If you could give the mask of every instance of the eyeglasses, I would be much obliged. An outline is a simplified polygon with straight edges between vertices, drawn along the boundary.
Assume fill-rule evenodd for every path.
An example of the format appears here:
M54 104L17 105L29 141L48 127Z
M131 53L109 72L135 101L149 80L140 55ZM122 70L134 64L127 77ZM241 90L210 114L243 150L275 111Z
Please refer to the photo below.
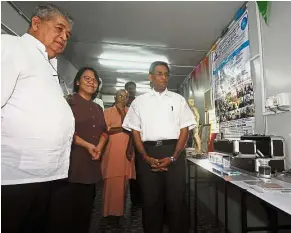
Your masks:
M163 77L163 76L167 78L171 75L168 73L156 72L154 73L153 74L153 75L159 77Z
M119 95L118 97L122 99L127 99L128 97L128 95Z
M86 82L94 82L92 83L97 84L97 80L96 79L89 76L82 76Z

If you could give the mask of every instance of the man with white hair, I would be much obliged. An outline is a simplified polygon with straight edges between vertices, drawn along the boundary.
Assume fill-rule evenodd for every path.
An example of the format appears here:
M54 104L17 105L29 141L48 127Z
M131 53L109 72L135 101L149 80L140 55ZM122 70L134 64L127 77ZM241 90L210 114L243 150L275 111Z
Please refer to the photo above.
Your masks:
M20 37L2 35L2 41L1 62L2 66L1 75L1 119L2 127L1 131L2 141L1 149L2 155L2 162L1 166L2 176L1 196L2 200L2 232L10 233L23 232L31 233L50 232L65 232L66 218L62 213L69 205L68 196L66 190L71 145L74 132L74 118L70 108L63 96L57 75L56 66L56 56L64 51L71 33L72 21L69 15L58 7L51 4L37 6L32 15L30 26L27 33Z

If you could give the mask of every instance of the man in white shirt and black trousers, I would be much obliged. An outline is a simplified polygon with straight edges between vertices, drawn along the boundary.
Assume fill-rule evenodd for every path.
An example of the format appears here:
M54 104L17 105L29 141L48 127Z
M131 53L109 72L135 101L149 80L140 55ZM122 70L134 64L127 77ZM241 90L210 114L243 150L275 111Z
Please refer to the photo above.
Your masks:
M51 4L37 6L31 17L31 23L27 33L20 37L7 35L2 35L1 66L1 121L2 125L1 134L2 138L1 149L1 175L1 196L2 213L1 220L1 232L8 233L20 233L67 232L68 223L64 220L69 216L64 215L62 211L67 212L69 197L66 192L70 153L75 124L74 117L70 108L63 96L56 70L56 56L63 52L69 39L72 26L72 21L69 15L61 9Z
M159 61L152 63L149 72L149 79L152 83L153 89L149 92L138 97L133 101L125 118L123 125L124 128L132 131L135 143L140 155L140 182L142 194L143 222L144 233L161 233L163 228L163 209L165 204L167 213L169 229L169 233L183 233L183 220L186 218L185 213L185 190L186 186L185 175L185 158L181 153L186 143L188 136L188 131L192 129L196 123L192 113L185 99L181 95L167 90L167 86L169 74L169 67L167 63Z

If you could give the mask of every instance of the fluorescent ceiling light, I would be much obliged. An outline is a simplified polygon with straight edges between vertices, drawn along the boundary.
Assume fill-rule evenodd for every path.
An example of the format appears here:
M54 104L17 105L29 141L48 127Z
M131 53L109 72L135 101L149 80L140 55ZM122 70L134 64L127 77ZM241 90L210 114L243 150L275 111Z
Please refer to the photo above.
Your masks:
M137 91L140 92L149 92L147 91L151 90L151 88L137 87ZM122 87L116 87L118 86L115 87L116 91L118 90L125 89Z
M150 81L148 80L146 81L142 81L136 82L142 84L146 84L150 85Z
M150 88L150 86L146 84L142 84L136 83L137 84L137 88ZM118 83L117 82L116 87L123 87L124 89L125 83Z
M149 69L150 65L150 63L145 63L129 62L125 61L107 60L99 60L99 62L101 65L113 67L119 67L128 69L132 68L145 69Z
M127 52L131 51L129 52L138 52L140 49L140 47L135 47L128 45L123 45L111 44L107 44L108 42L105 42L106 44L103 44L103 50L110 51L108 50L114 51ZM115 42L109 42L110 43L117 43Z
M107 60L117 60L122 62L125 61L131 61L136 63L140 62L141 63L151 63L154 61L163 61L168 63L168 59L164 56L152 54L145 55L145 54L136 55L136 53L134 54L130 54L112 53L105 52L100 55L100 60L104 59Z
M118 78L116 79L118 83L120 83L124 84L130 81L132 81L138 85L140 84L144 84L147 85L145 84L149 85L150 83L150 81L149 80L143 81L136 81L129 79Z
M117 72L124 73L144 73L148 74L150 72L147 70L131 70L119 69L121 70L117 70Z
M117 78L117 82L121 83L125 83L124 84L129 81L126 80L121 78Z
M98 58L99 58L99 62L101 65L113 67L117 68L117 69L119 73L122 69L122 72L131 72L144 73L148 73L148 70L152 62L157 61L165 61L163 62L169 63L168 58L162 55L158 55L146 50L140 49L140 50L133 53L134 52L129 52L125 53L124 51L106 52L102 53Z
M122 41L118 40L119 41L104 40L103 43L102 48L107 51L107 50L120 51L124 52L125 51L142 51L149 52L145 50L144 50L143 46L147 46L162 47L167 47L167 45L159 43L149 43L149 41L143 43L142 44L140 40L138 43L136 41L126 40ZM138 45L136 46L131 46L133 45Z

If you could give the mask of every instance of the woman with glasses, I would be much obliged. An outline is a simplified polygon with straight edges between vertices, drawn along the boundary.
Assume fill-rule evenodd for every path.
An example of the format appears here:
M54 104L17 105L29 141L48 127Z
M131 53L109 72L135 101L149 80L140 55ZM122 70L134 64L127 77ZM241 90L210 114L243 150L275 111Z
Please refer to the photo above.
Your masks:
M72 147L68 179L70 184L70 197L72 200L71 212L72 220L72 232L76 232L85 233L89 231L91 216L95 194L96 185L101 186L100 183L102 181L100 159L102 151L107 139L107 129L102 108L92 101L97 95L100 82L97 72L92 67L84 67L79 70L74 80L74 94L68 101L75 118L75 133Z

